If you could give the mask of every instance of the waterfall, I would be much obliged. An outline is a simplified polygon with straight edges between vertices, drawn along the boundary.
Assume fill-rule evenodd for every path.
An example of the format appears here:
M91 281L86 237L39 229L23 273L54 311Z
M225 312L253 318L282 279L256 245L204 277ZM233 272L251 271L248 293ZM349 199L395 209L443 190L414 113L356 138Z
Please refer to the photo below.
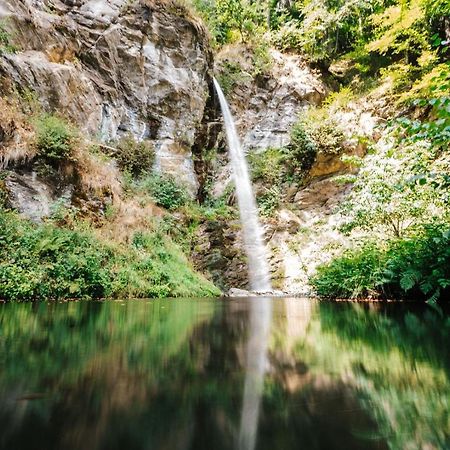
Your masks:
M214 78L214 83L219 99L224 119L240 214L240 218L243 231L245 252L248 260L250 285L252 290L266 292L271 290L271 284L269 270L261 226L259 222L258 213L247 164L231 112L219 83ZM267 351L271 319L271 304L270 299L262 298L254 302L251 307L249 338L247 349L246 374L238 446L239 450L255 450L260 407L263 390L264 379L267 363Z
M258 213L247 164L243 150L239 140L235 124L227 102L223 92L218 82L214 78L214 83L219 99L224 119L234 179L238 201L244 240L244 246L248 261L250 286L252 290L269 292L271 289L271 284L269 270L261 226L259 222Z

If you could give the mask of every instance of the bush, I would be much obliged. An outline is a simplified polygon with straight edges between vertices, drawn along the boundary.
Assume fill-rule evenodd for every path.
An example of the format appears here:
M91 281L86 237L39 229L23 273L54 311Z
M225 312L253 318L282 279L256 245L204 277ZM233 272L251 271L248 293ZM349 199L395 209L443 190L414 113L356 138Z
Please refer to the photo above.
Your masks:
M109 156L115 158L120 168L129 172L135 177L138 177L147 172L151 171L155 158L155 153L153 145L149 142L144 141L138 142L130 135L124 137L113 145L115 150L109 152Z
M269 148L263 152L257 153L250 153L248 156L252 174L253 180L260 180L270 185L276 185L280 183L284 169L284 155L281 149L273 148Z
M5 23L4 21L0 21L0 55L3 53L15 53L18 49L12 44L11 37L10 33L6 30Z
M270 48L268 43L263 41L254 47L252 53L252 64L253 68L252 75L254 78L268 76L270 73L273 65L273 61L272 57L270 53Z
M143 189L149 193L153 198L156 204L170 210L174 210L186 204L189 200L189 196L186 190L186 188L178 183L172 175L153 174L139 182L139 188Z
M328 155L338 155L342 153L345 136L338 123L335 119L331 117L330 111L326 108L310 109L301 120L306 131L306 132L314 142L318 152ZM337 97L333 106L338 106L340 100L337 93Z
M245 72L239 63L229 61L225 61L222 66L218 75L217 76L218 81L225 95L227 96L233 91L234 87L247 79L251 79L251 75Z
M0 300L25 300L75 298L123 298L181 296L216 296L220 292L209 282L200 275L195 273L179 249L165 236L152 232L135 234L130 245L102 241L88 228L82 232L59 228L53 225L34 225L12 213L0 209Z
M433 166L433 162L436 155L433 149L422 143L393 148L387 147L380 149L377 153L366 156L360 169L352 190L340 207L345 219L340 231L347 232L357 229L369 231L378 230L388 235L400 237L406 234L409 228L429 221L431 217L447 218L450 212L447 195L447 187L448 181L443 169Z
M268 217L272 216L280 204L281 192L277 186L273 186L263 194L257 198L258 207L260 212L262 216Z
M285 161L288 166L288 172L292 174L296 173L299 171L306 171L310 170L316 158L318 149L315 142L311 136L307 131L304 122L300 120L293 127L291 131L291 143L285 150Z
M347 250L342 256L325 265L318 268L317 275L311 279L311 283L319 295L332 298L343 297L361 297L375 293L384 297L391 296L418 298L423 298L434 301L440 298L444 299L450 290L450 229L444 225L425 225L416 229L414 233L406 237L391 240L384 246L378 242L369 242L356 249Z
M356 249L346 250L341 257L335 259L331 262L318 268L317 273L310 281L319 296L335 298L353 298L365 296L372 294L379 289L381 290L384 270L386 266L385 254L374 242L369 242Z
M36 147L37 145L38 155L52 162L58 162L64 159L70 159L73 153L74 147L77 137L75 131L62 119L52 115L48 115L39 119L36 124L37 138Z

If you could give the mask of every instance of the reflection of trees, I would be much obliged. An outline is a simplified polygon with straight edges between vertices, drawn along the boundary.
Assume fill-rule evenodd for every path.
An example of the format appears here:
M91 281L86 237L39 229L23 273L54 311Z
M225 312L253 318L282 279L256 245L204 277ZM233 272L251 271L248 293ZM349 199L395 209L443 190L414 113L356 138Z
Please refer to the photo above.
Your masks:
M4 398L12 397L8 407L1 408L0 443L2 448L53 449L141 448L167 441L168 436L174 436L171 426L181 433L191 416L190 405L182 405L183 397L180 387L183 383L183 377L193 371L196 363L191 354L188 338L197 324L209 319L212 305L206 303L155 301L126 303L89 303L42 305L37 309L32 305L9 305L0 311L2 364L4 369L0 377L0 395ZM44 398L34 401L27 400L36 392L44 394ZM16 402L17 397L25 400Z
M340 383L353 391L354 398L359 398L357 405L362 406L380 425L379 429L392 449L445 448L449 445L448 425L449 421L448 402L450 387L448 376L448 321L426 311L420 311L419 315L412 315L410 304L406 309L399 305L393 306L390 311L379 308L345 304L320 303L315 307L305 338L300 338L295 349L295 357L290 357L298 364L303 361L308 370L303 367L304 375L299 375L299 371L288 367L285 360L283 370L275 370L285 393L291 392L289 399L307 391L327 374L336 387Z
M245 349L248 330L248 303L235 301L216 303L177 300L127 303L11 304L0 307L0 448L11 450L123 450L182 450L227 450L235 447L239 424L244 380ZM286 309L281 299L273 303L274 316L269 373L266 379L257 449L384 449L387 443L394 449L445 448L448 444L448 398L450 391L448 364L448 325L436 316L413 315L398 311L370 311L356 306L291 301Z
M379 432L377 423L361 402L356 388L343 377L334 378L326 372L317 369L315 360L310 358L309 346L320 342L321 336L315 333L319 318L318 304L308 299L284 299L276 302L274 308L275 316L272 345L270 355L271 373L266 383L265 398L260 426L259 449L266 450L277 448L285 450L304 448L311 450L322 449L384 449L388 446ZM277 433L272 432L273 423L277 423Z

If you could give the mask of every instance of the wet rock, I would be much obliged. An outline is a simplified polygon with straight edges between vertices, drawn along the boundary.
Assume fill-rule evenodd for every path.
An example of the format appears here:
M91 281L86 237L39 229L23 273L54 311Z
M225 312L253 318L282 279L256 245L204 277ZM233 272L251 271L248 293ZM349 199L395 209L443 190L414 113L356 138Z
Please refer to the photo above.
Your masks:
M285 292L277 290L263 291L259 291L247 290L235 288L231 288L227 293L226 296L231 298L254 297L280 297L287 296Z
M228 291L227 296L233 298L246 297L250 297L255 295L250 291L241 289L233 288Z

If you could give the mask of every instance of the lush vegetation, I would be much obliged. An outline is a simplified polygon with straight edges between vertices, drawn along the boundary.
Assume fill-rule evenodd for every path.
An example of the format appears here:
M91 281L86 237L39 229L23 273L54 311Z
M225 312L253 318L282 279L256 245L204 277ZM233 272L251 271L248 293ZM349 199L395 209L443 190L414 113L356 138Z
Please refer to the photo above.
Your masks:
M120 244L100 239L88 227L72 230L58 227L52 224L34 225L12 213L0 210L0 298L6 300L30 300L54 298L100 298L107 297L122 298L145 297L211 296L219 294L218 290L205 279L195 273L177 246L165 235L150 231L146 232L135 232L129 244Z
M172 176L154 173L151 173L136 183L135 188L144 191L150 195L157 205L172 211L175 210L188 203L190 199L187 189Z
M253 179L260 183L258 201L262 215L270 216L280 207L292 183L300 185L308 181L308 173L320 155L339 158L349 140L356 141L370 152L365 158L343 155L342 160L352 169L350 174L336 178L336 182L353 184L352 192L340 208L341 232L350 235L355 244L335 260L321 267L312 282L319 294L334 297L386 296L423 298L433 300L447 297L449 288L448 226L450 215L449 191L450 183L450 82L449 2L443 0L372 0L318 0L253 2L245 0L207 0L194 2L204 14L217 46L244 41L250 52L255 52L261 42L302 55L325 74L331 86L338 88L320 107L312 107L301 113L291 132L291 143L284 148L267 150L251 156ZM339 116L347 112L347 105L369 97L382 85L391 120L377 129L378 137L353 135L340 127ZM250 71L228 61L220 73L227 89L231 91ZM237 11L234 22L228 17Z
M46 115L38 119L36 123L36 128L37 134L36 145L39 156L52 163L58 163L64 160L68 160L72 159L77 138L76 133L65 120L53 115Z
M144 174L149 172L152 168L154 162L155 156L153 145L147 141L142 141L138 142L132 135L126 135L116 142L111 144L111 146L104 146L102 147L107 154L115 159L120 169L129 172L134 177L139 177Z
M441 226L424 226L412 231L406 236L389 240L385 242L370 240L361 242L358 247L348 250L344 254L327 265L320 267L317 274L312 283L319 295L346 298L373 295L377 296L381 294L387 298L405 298L414 299L425 296L428 300L435 301L441 297L445 298L450 292L450 228Z
M447 107L449 99L445 96L430 100L415 100L414 105L425 108L423 118L415 120L403 117L393 122L390 132L385 131L384 139L364 159L349 156L344 160L349 164L359 168L358 174L338 177L336 181L354 184L351 193L341 205L340 212L342 216L341 231L352 236L356 231L356 245L331 262L319 268L317 275L311 280L319 295L335 297L360 297L368 295L390 297L424 298L433 301L448 296L450 284L450 258L449 247L450 199L448 194L450 183L450 161L448 151L449 140L448 129L450 114Z

